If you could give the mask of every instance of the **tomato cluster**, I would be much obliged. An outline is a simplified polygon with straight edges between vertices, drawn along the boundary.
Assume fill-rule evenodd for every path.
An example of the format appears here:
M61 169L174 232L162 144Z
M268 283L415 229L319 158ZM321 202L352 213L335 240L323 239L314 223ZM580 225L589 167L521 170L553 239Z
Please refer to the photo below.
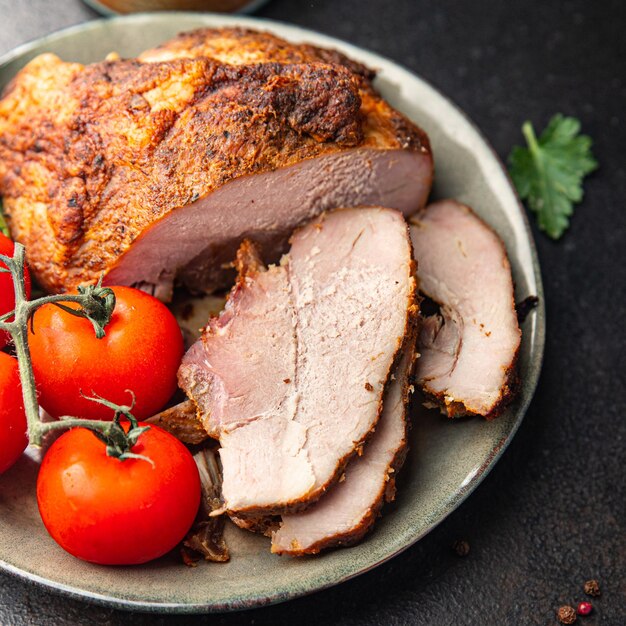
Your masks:
M37 500L44 525L56 542L76 557L100 564L138 564L157 558L175 547L183 538L195 519L201 497L199 474L191 453L174 436L151 424L135 441L126 457L109 456L105 443L87 428L74 428L67 431L50 446L41 465L37 485ZM115 416L110 408L86 398L99 396L119 405L133 404L132 413L139 420L160 411L176 390L176 373L183 354L182 334L174 317L164 305L150 295L129 287L113 287L117 303L103 339L96 338L91 321L78 317L52 304L45 304L35 312L29 329L28 340L39 403L53 417L72 416L85 419L110 420ZM5 352L0 352L0 474L10 469L27 446L26 423L17 360ZM0 272L0 314L14 310L14 295L11 275ZM0 234L0 253L12 255L13 243ZM6 346L7 337L0 333L0 350ZM126 431L130 424L122 423Z

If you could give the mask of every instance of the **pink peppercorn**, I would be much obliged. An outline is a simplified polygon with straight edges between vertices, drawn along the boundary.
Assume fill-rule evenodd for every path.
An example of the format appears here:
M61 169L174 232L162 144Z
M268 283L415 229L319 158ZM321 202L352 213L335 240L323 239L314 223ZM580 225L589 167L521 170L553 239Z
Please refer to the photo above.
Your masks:
M577 613L582 616L584 616L588 615L592 612L593 608L592 604L588 602L580 602L578 605L577 609Z

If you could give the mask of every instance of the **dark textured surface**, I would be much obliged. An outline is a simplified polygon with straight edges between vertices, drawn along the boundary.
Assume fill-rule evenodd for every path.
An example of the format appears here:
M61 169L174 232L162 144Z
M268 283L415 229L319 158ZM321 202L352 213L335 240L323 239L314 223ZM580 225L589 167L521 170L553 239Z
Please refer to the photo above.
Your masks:
M626 319L626 222L624 205L626 194L626 117L626 5L622 2L556 1L515 3L502 1L346 0L293 1L273 0L260 14L329 33L388 56L423 76L458 103L481 128L502 158L520 138L519 126L527 118L542 127L556 111L577 115L595 142L595 154L602 168L588 180L585 203L577 209L572 227L558 244L536 235L545 281L548 330L545 363L537 395L514 442L491 474L462 507L416 546L380 568L334 589L278 606L233 615L198 617L149 616L112 611L60 597L0 573L0 624L7 624L253 624L394 624L455 625L556 624L555 612L559 605L585 599L581 586L587 578L598 577L604 592L591 616L578 621L587 625L618 626L626 623L625 457ZM96 16L76 0L0 1L0 52L52 30ZM458 537L470 541L470 555L460 559L449 546Z

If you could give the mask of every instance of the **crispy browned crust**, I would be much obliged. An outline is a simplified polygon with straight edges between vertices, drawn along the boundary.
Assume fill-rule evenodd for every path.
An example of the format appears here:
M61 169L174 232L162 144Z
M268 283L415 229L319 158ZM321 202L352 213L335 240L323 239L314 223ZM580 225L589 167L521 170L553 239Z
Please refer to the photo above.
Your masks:
M422 390L427 400L427 406L431 405L440 409L441 413L452 419L461 417L476 416L484 417L488 421L495 419L503 413L518 393L520 383L517 366L517 352L513 364L507 370L507 377L506 381L501 389L500 396L490 411L486 414L482 414L474 412L461 401L448 402L444 393L434 393L428 390L427 384L422 385Z
M193 58L206 57L220 62L238 65L254 63L282 63L293 64L322 63L342 66L349 70L356 78L362 103L361 112L366 144L384 146L385 142L391 142L400 147L430 153L430 145L427 135L400 113L389 106L380 96L373 86L375 71L335 50L322 48L307 44L293 44L266 32L240 28L204 28L183 33L154 49L144 52L138 59L145 61L169 58Z
M264 63L268 62L289 63L314 63L319 62L344 66L367 81L371 81L376 76L374 71L335 50L316 47L308 44L297 44L289 43L267 32L237 27L232 28L203 28L181 33L172 39L140 55L139 60L146 61L168 57L206 57L215 59L225 63Z
M490 412L483 417L487 420L491 420L501 415L508 406L514 400L520 389L520 382L518 364L519 347L512 364L507 371L507 380L501 391L500 397Z
M273 171L309 159L361 147L377 149L408 149L431 154L426 134L385 103L370 86L371 72L336 52L289 44L264 33L232 30L229 64L198 55L203 49L192 44L221 31L204 30L178 37L176 46L190 46L187 56L150 64L134 60L114 60L87 66L63 62L50 53L36 58L16 76L0 102L0 192L13 236L27 247L29 264L41 284L49 291L63 291L105 275L143 232L172 211L193 202L238 177ZM235 45L243 39L256 45L256 59L246 61L246 50Z
M281 39L267 32L238 28L223 28L217 29L205 28L183 33L154 49L144 52L139 58L144 61L167 58L190 58L207 57L223 63L266 63L271 62L296 64L321 63L343 66L356 76L362 103L361 110L367 138L369 129L373 134L387 128L390 133L384 140L397 140L400 147L431 152L427 135L404 116L390 107L379 95L373 86L375 71L336 50L321 48L308 44L295 44Z
M445 393L434 393L429 389L427 380L421 385L421 389L427 400L427 406L433 405L431 408L439 408L442 414L451 419L470 416L479 416L489 421L499 417L513 400L519 391L520 387L520 382L517 365L520 347L519 345L511 363L506 370L506 378L504 383L500 390L500 395L489 412L485 414L477 413L467 406L461 400L450 401L447 397Z
M266 270L266 267L262 260L259 249L254 243L247 239L245 239L238 248L234 265L237 272L237 282L240 283L244 282L245 278L249 276L253 277L254 275Z
M153 424L162 428L184 443L193 445L202 443L210 437L204 428L198 416L198 412L196 404L190 399L161 412L146 420L147 423Z
M259 534L270 536L272 531L275 530L280 522L280 516L269 516L251 517L243 518L233 514L229 514L230 520L237 526L242 529Z

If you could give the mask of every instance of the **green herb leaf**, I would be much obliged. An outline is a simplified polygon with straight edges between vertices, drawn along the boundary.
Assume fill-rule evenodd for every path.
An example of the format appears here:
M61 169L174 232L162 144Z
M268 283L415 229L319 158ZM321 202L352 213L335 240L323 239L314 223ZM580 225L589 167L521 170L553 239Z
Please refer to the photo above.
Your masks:
M537 215L539 227L554 239L558 239L569 226L569 218L573 212L573 204L581 202L583 195L582 182L584 177L599 166L591 153L592 140L587 136L579 134L581 124L576 118L555 114L538 140L530 122L525 122L522 128L528 147L514 146L509 157L509 171L520 196Z
M1 232L8 237L10 237L10 233L6 222L3 213L3 209L2 200L0 197L0 232Z

